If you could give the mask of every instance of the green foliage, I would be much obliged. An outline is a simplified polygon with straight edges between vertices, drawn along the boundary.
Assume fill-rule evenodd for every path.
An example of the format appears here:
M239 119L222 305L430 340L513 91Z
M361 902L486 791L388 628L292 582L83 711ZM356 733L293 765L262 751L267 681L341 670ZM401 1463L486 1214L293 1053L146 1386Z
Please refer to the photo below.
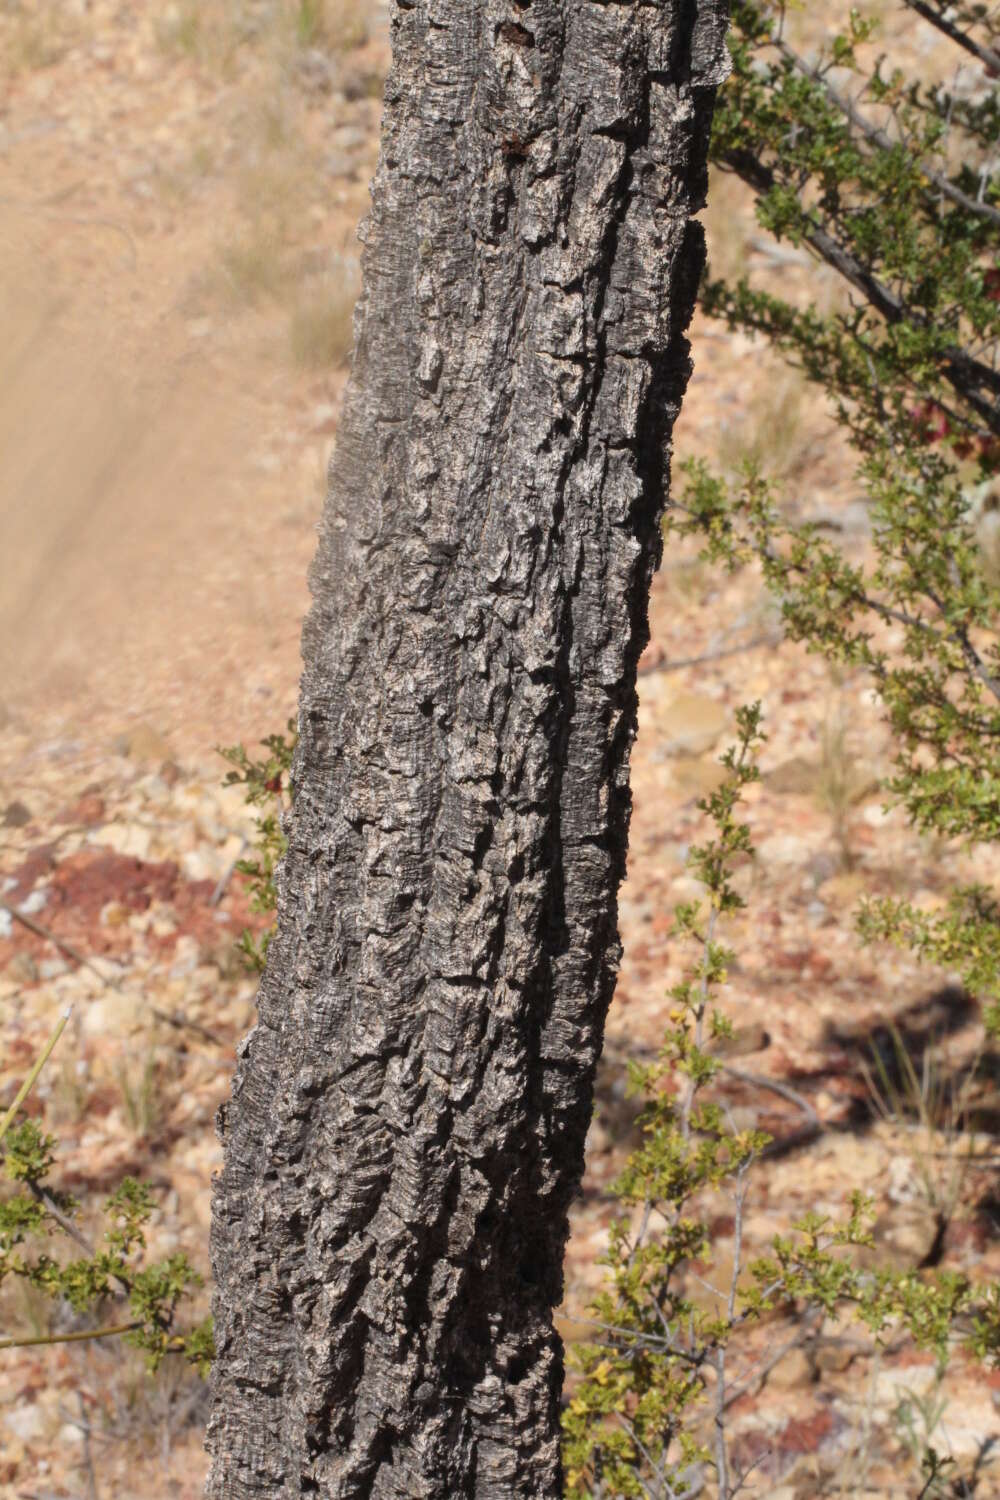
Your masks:
M842 421L864 446L881 447L886 425L946 440L951 450L994 471L1000 464L1000 385L994 358L1000 331L1000 181L991 163L1000 135L1000 104L995 88L975 102L950 88L907 78L881 58L866 69L858 54L877 26L852 10L821 60L813 63L798 55L784 37L784 5L736 3L730 40L734 70L716 108L711 157L720 167L738 174L755 192L759 223L780 239L806 246L844 277L855 293L848 309L832 318L752 287L745 278L734 286L709 278L704 291L705 308L735 327L761 331L833 396ZM848 85L835 78L834 69L852 73Z
M274 912L278 901L274 880L276 867L285 852L287 841L281 827L281 814L292 803L293 793L291 774L297 735L295 719L289 719L285 734L271 734L261 742L268 753L263 758L251 759L242 743L218 752L234 767L224 778L224 785L244 785L248 804L263 809L257 820L257 833L254 856L238 862L237 869L249 877L252 909L259 912ZM271 931L257 941L249 931L244 931L240 941L240 947L248 967L258 972L263 972Z
M142 1351L154 1371L168 1353L180 1353L204 1375L213 1356L210 1320L184 1332L174 1327L179 1307L203 1282L182 1252L145 1265L145 1227L156 1207L149 1187L127 1176L103 1205L105 1227L101 1245L93 1246L74 1220L79 1204L47 1183L56 1161L57 1142L32 1119L26 1118L3 1127L4 1153L3 1176L25 1189L0 1198L0 1285L8 1277L18 1277L56 1304L66 1304L76 1316L95 1315L115 1301L127 1308L127 1319L68 1334L0 1340L0 1348L120 1334ZM49 1241L58 1234L68 1237L84 1254L72 1260L58 1260L49 1253ZM37 1064L28 1079L37 1077Z
M581 1377L563 1416L566 1493L573 1500L615 1496L683 1496L696 1493L704 1466L714 1467L720 1500L737 1495L747 1476L733 1472L726 1429L727 1407L752 1381L738 1343L741 1330L783 1309L800 1318L810 1308L835 1317L853 1315L879 1343L901 1329L945 1366L957 1337L974 1356L1000 1366L1000 1288L977 1286L959 1273L864 1269L851 1251L871 1246L872 1201L856 1191L840 1227L816 1212L801 1216L788 1235L774 1237L768 1254L742 1264L742 1233L750 1170L770 1141L762 1131L734 1129L723 1107L708 1095L721 1067L710 1043L732 1033L732 1024L717 1003L734 955L718 940L717 921L745 906L733 880L740 862L752 854L749 828L735 817L743 787L757 779L756 752L762 740L759 705L738 712L739 742L722 758L729 775L718 790L699 804L714 824L714 838L690 849L689 866L706 891L702 900L677 907L675 929L697 952L686 977L672 989L671 1026L654 1065L630 1068L632 1088L644 1092L643 1141L630 1157L613 1190L626 1213L613 1224L607 1253L608 1285L592 1305L593 1325L604 1337L572 1350ZM712 1251L706 1208L721 1190L735 1203L734 1250L727 1286L718 1289L699 1274ZM936 1482L944 1463L927 1443L919 1454L924 1474ZM706 1311L691 1295L696 1282L709 1289L714 1305Z
M859 475L868 499L873 544L866 559L850 555L818 525L788 517L770 485L751 466L732 484L694 463L673 526L704 538L706 556L731 568L754 562L779 605L786 634L836 664L870 672L893 732L895 767L885 793L922 830L976 842L1000 838L1000 635L1000 588L981 526L1000 493L1000 377L995 373L1000 346L1000 180L989 160L1000 142L1000 94L989 85L975 104L954 91L886 73L884 59L865 70L858 53L874 29L853 11L823 60L808 64L785 42L781 7L737 4L732 35L734 76L723 93L712 142L713 159L753 187L759 221L776 235L805 245L843 275L854 293L848 310L827 315L797 308L742 281L736 287L708 280L704 306L734 327L763 333L827 393L859 450ZM905 943L923 957L955 967L984 1002L987 1028L1000 1031L1000 912L988 893L972 887L955 893L946 913L926 917L905 903L875 902L861 918L863 936ZM986 31L986 57L993 38L986 15L962 7L962 26ZM831 80L834 66L853 72L850 101ZM938 6L934 17L947 37L955 17Z
M677 907L675 931L694 945L698 955L685 978L672 989L671 1025L656 1063L631 1069L630 1087L648 1099L641 1120L643 1138L613 1189L629 1215L614 1222L607 1256L609 1288L593 1303L594 1322L608 1337L573 1351L583 1377L563 1416L568 1496L581 1498L595 1493L634 1496L650 1493L646 1481L668 1476L671 1494L689 1494L697 1469L710 1455L697 1430L696 1413L705 1396L705 1369L715 1365L735 1324L735 1283L722 1317L698 1308L687 1293L682 1272L708 1251L709 1229L693 1203L699 1194L733 1180L741 1193L749 1165L769 1139L760 1132L732 1130L718 1105L700 1098L720 1068L708 1045L732 1030L715 1001L733 956L717 937L718 921L745 905L732 880L737 863L751 853L749 828L734 815L743 787L759 777L754 754L762 739L759 706L738 711L739 744L725 754L726 781L700 805L714 823L715 837L689 850L689 867L706 890L704 899Z
M911 903L886 898L864 902L859 917L859 930L866 941L889 941L912 950L925 960L959 972L968 990L985 1001L984 1018L988 1034L1000 1036L1000 907L992 894L981 885L962 888L952 893L944 910L936 912L919 911Z

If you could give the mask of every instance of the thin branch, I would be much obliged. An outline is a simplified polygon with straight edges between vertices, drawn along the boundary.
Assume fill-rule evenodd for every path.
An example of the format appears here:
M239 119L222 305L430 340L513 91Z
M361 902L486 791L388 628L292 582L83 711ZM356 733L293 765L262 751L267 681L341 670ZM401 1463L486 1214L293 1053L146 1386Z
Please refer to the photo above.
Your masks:
M243 836L238 852L220 878L209 900L209 906L214 908L219 904L237 867L247 848L248 840Z
M721 1341L716 1350L715 1363L717 1380L716 1385L716 1401L714 1419L718 1500L729 1500L730 1490L728 1459L725 1426L725 1346Z
M50 1195L35 1180L30 1180L28 1184L30 1190L36 1199L59 1226L85 1253L89 1257L94 1257L95 1249L88 1239L69 1217L62 1212Z
M630 1437L637 1445L655 1475L670 1497L676 1497L676 1493L662 1469L656 1462L637 1433L633 1424L620 1412L616 1411L615 1414ZM640 1475L636 1474L636 1478L648 1496L651 1492Z
M802 238L825 261L858 290L890 325L908 321L922 328L927 321L910 308L849 250L818 224L811 222L802 231ZM949 344L940 351L944 377L980 417L991 432L1000 435L1000 413L995 404L978 393L984 389L1000 394L1000 374L982 361L974 359L962 348ZM775 186L776 174L749 150L737 149L720 156L719 161L746 182L758 196L763 196Z
M225 1045L223 1039L215 1032L180 1012L169 1013L151 1005L150 1013L161 1022L176 1029L189 1030L215 1045L221 1047Z
M813 1127L820 1133L823 1129L823 1122L811 1102L803 1095L784 1082L762 1075L745 1071L722 1062L721 1069L739 1081L771 1091L794 1105L804 1113Z
M95 1330L88 1330L52 1335L32 1336L21 1338L0 1339L0 1350L11 1348L28 1347L91 1340L125 1334L142 1326L141 1321L133 1321L128 1323L109 1326Z
M49 1038L15 1096L13 1101L0 1120L0 1140L1 1142L21 1105L25 1100L51 1054L72 1014L73 1007L69 1006L61 1015Z
M820 86L831 103L880 151L887 152L892 150L895 144L887 134L861 114L852 101L839 93L828 80L781 39L772 42L778 52L795 70ZM950 180L922 161L921 169L928 180L946 198L967 212L980 215L1000 225L1000 211L969 197Z
M818 1312L823 1311L814 1308L809 1310L804 1316L801 1324L794 1336L781 1345L771 1354L760 1359L744 1373L738 1386L733 1389L726 1400L725 1409L736 1403L746 1392L752 1384L760 1382L793 1350L806 1340L818 1318Z
M87 968L99 978L103 983L116 990L121 987L118 981L106 975L80 950L29 915L0 898L0 909L5 910L10 916L36 935L50 942L58 949L75 962Z
M697 1367L704 1362L704 1356L693 1354L680 1345L669 1335L662 1336L642 1329L634 1329L591 1318L573 1319L582 1325L598 1328L620 1336L622 1340L633 1340L639 1344L663 1347L676 1357ZM601 1343L602 1347L614 1348L621 1352L622 1344Z
M1000 74L1000 54L994 49L977 41L969 33L962 30L950 17L947 10L936 10L924 0L903 0L903 3L989 68Z
M0 907L29 930L48 941L79 965L85 967L105 985L117 992L121 989L120 981L104 973L76 946L62 938L27 914L0 898ZM180 1012L169 1013L150 1005L150 1013L158 1020L177 1029L187 1029L199 1035L216 1046L226 1045L218 1034Z
M710 652L695 657L655 663L639 670L639 676L651 675L655 673L665 673L705 664L744 653L762 646L779 644L784 637L780 632L759 635L746 642L739 645Z
M88 1482L88 1500L100 1500L96 1471L93 1455L91 1437L91 1425L87 1417L82 1392L77 1391L80 1416L77 1425L83 1436L84 1448L84 1457Z

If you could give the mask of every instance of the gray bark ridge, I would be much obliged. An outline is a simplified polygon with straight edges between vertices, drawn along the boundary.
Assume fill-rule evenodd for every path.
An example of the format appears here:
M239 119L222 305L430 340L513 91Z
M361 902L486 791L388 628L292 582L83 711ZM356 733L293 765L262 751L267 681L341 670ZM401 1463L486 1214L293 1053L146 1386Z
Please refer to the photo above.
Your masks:
M727 73L725 0L396 0L380 159L366 226L355 354L311 579L288 851L280 873L278 928L220 1129L226 1152L213 1203L216 1345L207 1494L214 1500L320 1495L331 1500L505 1500L559 1496L562 1350L551 1316L560 1299L569 1205L581 1179L594 1073L619 958L616 895L625 870L637 660L646 641L649 582L659 558L671 429L689 376L686 330L704 255L699 226L713 93Z

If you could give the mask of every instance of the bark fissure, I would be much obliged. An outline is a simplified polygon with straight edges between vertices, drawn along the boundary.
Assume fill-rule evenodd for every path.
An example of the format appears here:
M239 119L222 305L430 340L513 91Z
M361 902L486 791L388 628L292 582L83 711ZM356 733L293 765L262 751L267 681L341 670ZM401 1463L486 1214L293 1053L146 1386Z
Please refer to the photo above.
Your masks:
M625 869L629 759L650 578L658 560L670 433L689 372L685 332L703 252L689 215L701 205L710 103L725 69L723 0L531 0L396 0L381 153L366 227L355 355L311 580L289 849L280 873L278 929L258 998L259 1024L242 1048L225 1121L225 1163L214 1194L216 1356L208 1494L216 1500L320 1494L333 1500L505 1500L559 1496L558 1415L563 1352L552 1327L571 1199L579 1184L596 1061L618 961L617 890Z

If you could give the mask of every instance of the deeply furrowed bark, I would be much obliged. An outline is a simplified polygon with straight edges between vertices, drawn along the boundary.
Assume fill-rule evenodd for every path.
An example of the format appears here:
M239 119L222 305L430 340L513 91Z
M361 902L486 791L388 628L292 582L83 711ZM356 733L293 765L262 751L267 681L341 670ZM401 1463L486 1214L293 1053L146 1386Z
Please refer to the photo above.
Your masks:
M447 1500L558 1497L562 1355L551 1312L560 1299L568 1207L581 1176L595 1067L618 960L617 892L625 866L637 659L645 642L649 582L659 556L670 432L689 373L686 330L702 259L701 233L688 216L701 205L713 88L726 73L723 0L397 0L380 158L365 239L355 356L311 581L288 853L280 877L278 929L259 994L259 1024L242 1045L231 1102L219 1115L226 1160L214 1194L216 1359L210 1436L212 1500L307 1495Z

